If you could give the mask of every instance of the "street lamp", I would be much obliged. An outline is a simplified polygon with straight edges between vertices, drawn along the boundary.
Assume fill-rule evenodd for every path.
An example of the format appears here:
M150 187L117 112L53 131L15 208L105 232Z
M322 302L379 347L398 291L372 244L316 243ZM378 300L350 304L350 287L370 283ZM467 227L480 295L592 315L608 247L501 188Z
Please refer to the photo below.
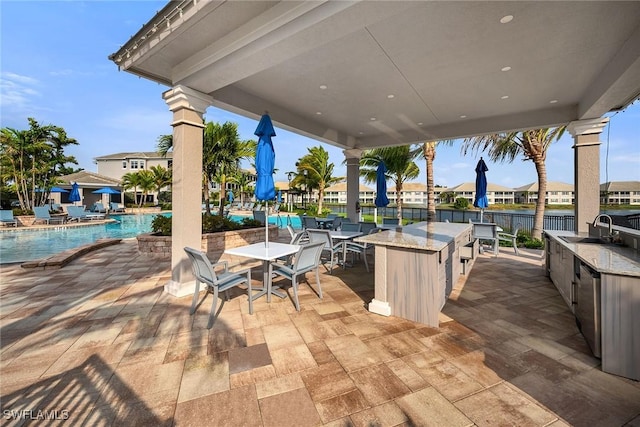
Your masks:
M291 171L287 173L289 184L287 195L288 201L288 212L292 212L293 208L292 209L293 202L292 204L291 189L291 184L292 178L295 174L296 173Z
M304 179L304 183L305 187L303 195L303 209L307 210L306 209L305 199L304 196L307 191L308 191L308 187L307 178L308 172L305 168L305 170L303 170Z

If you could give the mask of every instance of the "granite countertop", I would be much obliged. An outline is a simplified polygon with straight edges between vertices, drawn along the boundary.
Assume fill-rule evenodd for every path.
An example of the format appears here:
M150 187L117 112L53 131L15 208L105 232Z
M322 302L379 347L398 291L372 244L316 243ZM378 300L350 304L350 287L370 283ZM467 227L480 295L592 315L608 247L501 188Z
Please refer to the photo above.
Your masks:
M468 230L473 226L469 224L434 222L420 222L415 224L402 227L402 231L396 231L396 229L392 229L378 233L367 235L354 239L356 242L393 247L416 249L428 251L439 251L443 249L459 235Z
M560 238L561 236L580 237L589 237L585 235L581 235L566 231L552 231L544 230L545 234L552 238L565 247L586 264L595 270L601 273L627 276L640 277L640 253L632 248L620 246L613 244L575 243L568 242Z

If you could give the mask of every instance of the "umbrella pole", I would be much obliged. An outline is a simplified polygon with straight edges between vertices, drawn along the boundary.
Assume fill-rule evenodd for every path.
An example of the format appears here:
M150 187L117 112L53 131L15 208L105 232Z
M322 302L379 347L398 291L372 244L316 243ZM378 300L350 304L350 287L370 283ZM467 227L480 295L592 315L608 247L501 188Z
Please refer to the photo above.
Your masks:
M377 223L377 218L378 208L376 207L374 211L374 223L378 224Z
M268 232L268 201L266 201L265 204L265 235L266 233L265 247L268 248L269 237Z
M483 209L480 209L480 221L482 224L483 220Z

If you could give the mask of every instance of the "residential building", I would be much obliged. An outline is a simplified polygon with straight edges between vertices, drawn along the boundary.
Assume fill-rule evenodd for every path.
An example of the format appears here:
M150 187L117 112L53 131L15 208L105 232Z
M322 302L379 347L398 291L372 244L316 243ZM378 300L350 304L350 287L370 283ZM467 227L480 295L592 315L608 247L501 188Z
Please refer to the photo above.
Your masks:
M619 204L640 205L640 181L619 181L615 182L607 182L600 185L600 196L601 194L600 203L603 204Z
M324 203L339 204L347 204L347 186L346 182L341 182L329 187L325 188L324 198L323 199ZM375 199L375 190L360 183L359 188L359 202L362 204L373 204Z
M575 194L574 189L574 185L566 183L553 181L548 181L545 199L545 204L561 204L570 205L574 204ZM515 191L515 203L530 204L535 203L538 199L538 183L534 182L514 189Z
M122 191L119 180L103 175L83 170L79 172L58 177L61 182L56 186L70 191L73 184L77 182L81 198L81 202L76 202L76 204L85 206L88 208L97 202L108 203L108 201L122 203L122 194L105 195L91 193L94 191L106 187L110 187L118 191ZM59 203L63 205L68 205L75 204L69 201L69 193L52 193L51 196L55 203Z
M426 207L428 202L427 187L425 183L411 182L403 183L401 197L403 205L417 205ZM397 204L397 191L395 186L388 188L387 195L391 204Z
M514 204L514 189L498 185L499 184L487 183L487 197L489 204ZM446 191L454 194L454 199L461 197L465 198L472 204L475 198L475 182L466 182L453 187L447 188Z

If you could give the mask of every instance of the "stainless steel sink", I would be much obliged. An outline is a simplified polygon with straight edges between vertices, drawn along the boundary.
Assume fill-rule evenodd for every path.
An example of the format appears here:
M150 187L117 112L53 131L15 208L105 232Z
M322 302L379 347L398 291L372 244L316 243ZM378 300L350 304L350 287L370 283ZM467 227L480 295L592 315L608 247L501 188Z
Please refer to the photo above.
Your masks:
M601 238L595 237L568 236L560 236L561 239L569 243L592 244L609 244L609 242Z

